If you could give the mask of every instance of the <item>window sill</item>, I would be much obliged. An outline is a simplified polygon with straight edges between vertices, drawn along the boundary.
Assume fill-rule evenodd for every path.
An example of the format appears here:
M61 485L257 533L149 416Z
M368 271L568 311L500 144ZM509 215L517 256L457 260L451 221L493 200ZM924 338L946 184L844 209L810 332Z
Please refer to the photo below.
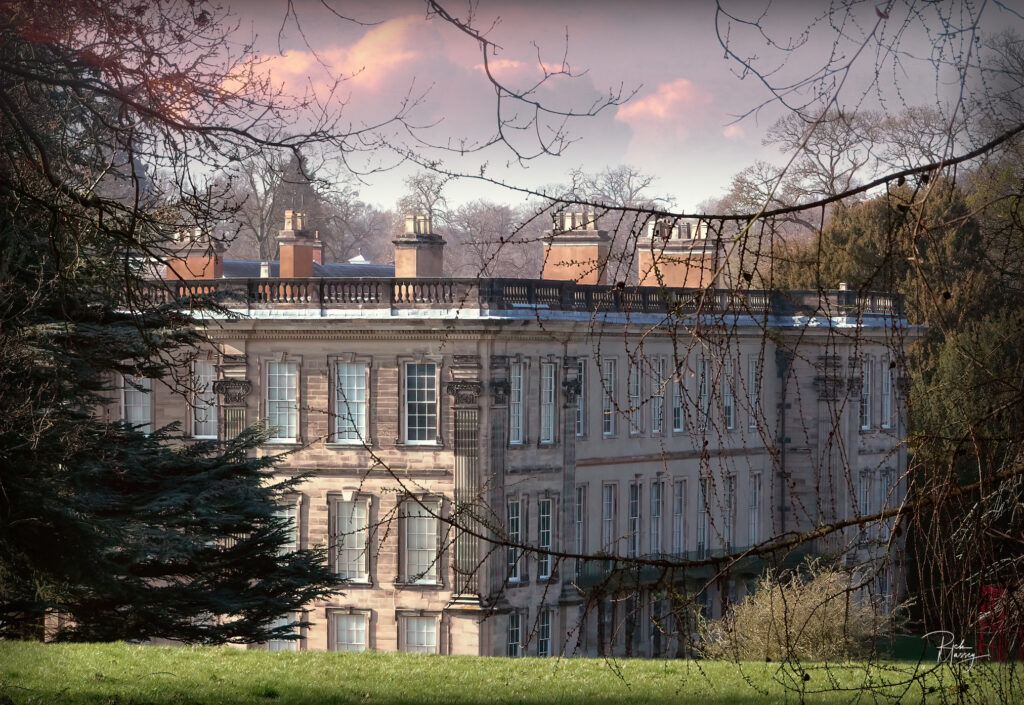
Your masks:
M338 583L346 588L359 588L363 589L376 587L373 581L369 579L358 579L360 580L347 579L338 577L337 579Z
M444 449L444 445L441 441L429 442L410 442L401 440L397 440L395 444L396 448L413 451L416 450L423 450L427 451Z
M439 582L434 583L420 582L409 582L401 580L395 580L394 585L396 589L422 591L435 591L444 589L443 583Z
M298 449L304 447L304 444L298 440L280 440L275 439L271 440L268 440L264 443L263 448L273 448L277 449L279 448Z
M329 441L325 442L325 448L330 449L342 450L357 449L364 449L368 450L373 448L374 444L368 439L365 441Z

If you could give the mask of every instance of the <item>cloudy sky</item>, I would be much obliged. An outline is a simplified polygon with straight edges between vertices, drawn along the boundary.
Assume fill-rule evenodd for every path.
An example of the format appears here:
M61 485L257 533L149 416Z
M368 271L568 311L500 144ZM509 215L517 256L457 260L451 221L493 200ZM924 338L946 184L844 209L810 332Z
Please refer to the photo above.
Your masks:
M762 29L717 16L714 2L603 1L545 2L478 0L472 22L501 48L489 58L494 75L513 89L526 89L565 64L575 76L550 78L534 95L546 106L561 110L584 110L613 96L632 97L589 118L569 120L564 127L572 141L559 155L517 162L505 144L468 154L424 148L424 143L457 147L481 143L493 135L499 106L476 43L449 23L428 15L423 2L294 2L295 13L286 16L281 2L269 0L232 5L243 32L251 31L274 79L295 94L310 92L342 109L343 124L355 128L377 124L403 110L416 136L399 127L383 128L396 144L410 146L454 171L485 176L531 189L563 181L573 167L593 171L626 163L657 177L655 191L673 195L686 210L725 191L731 176L756 159L781 160L782 154L761 144L764 132L784 111L777 102L750 113L771 97L764 85L724 51L717 32L728 33L731 47L772 73L772 80L784 85L807 76L832 56L834 68L852 61L852 70L828 76L843 108L866 106L894 111L906 104L934 105L956 93L956 83L936 74L935 65L970 43L971 35L945 42L939 56L932 45L941 23L933 18L930 36L902 5L899 14L886 3L855 2L852 12L830 12L826 3L723 1L723 7L742 20L763 16ZM391 206L411 166L389 169L397 160L390 152L378 151L352 157L358 169L385 168L384 172L367 176L360 190L365 200ZM515 203L521 196L469 179L449 188L456 202L481 197ZM880 82L875 82L876 43L858 55L857 48L872 31L880 38L899 36L899 52L890 56ZM996 2L982 23L996 29L1020 18ZM510 131L510 139L526 153L537 151L535 131ZM528 106L505 101L503 115L522 122L531 115ZM463 0L440 3L453 15L465 18L469 5ZM563 125L555 116L541 118L542 135ZM961 17L945 17L946 26L974 24L975 16ZM796 51L780 51L767 44L765 36ZM364 24L336 17L331 10Z

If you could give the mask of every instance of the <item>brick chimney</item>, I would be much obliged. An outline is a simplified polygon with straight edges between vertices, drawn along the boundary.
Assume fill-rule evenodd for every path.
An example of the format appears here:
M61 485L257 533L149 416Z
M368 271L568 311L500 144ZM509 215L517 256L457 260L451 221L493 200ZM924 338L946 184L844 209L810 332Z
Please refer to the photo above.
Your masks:
M723 256L720 239L708 237L707 223L700 221L693 223L668 219L658 219L649 222L647 236L638 239L638 279L641 286L661 286L691 288L706 288L721 285L717 275Z
M198 227L178 234L172 252L167 259L166 276L170 279L215 279L223 277L223 244L213 240Z
M555 215L553 229L544 233L544 263L541 277L545 279L569 280L584 284L606 284L605 274L610 245L610 240L607 231L596 229L596 218L594 213L574 212L560 212Z
M443 276L443 250L445 242L441 236L432 233L431 220L430 215L405 215L405 233L393 241L395 248L395 278L438 278Z
M321 261L322 244L318 238L318 232L315 237L304 229L304 214L298 211L286 210L284 228L279 233L277 240L279 244L279 278L307 278L313 276L313 263Z

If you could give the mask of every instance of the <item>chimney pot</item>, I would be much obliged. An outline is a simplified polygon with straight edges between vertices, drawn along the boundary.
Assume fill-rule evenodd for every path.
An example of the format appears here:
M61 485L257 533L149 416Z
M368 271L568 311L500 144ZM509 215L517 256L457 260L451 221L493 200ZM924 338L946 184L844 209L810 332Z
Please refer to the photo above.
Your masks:
M395 278L438 278L443 276L443 250L445 242L440 236L432 233L431 216L423 214L407 214L405 218L405 234L393 241L395 248Z
M279 277L284 278L307 278L313 276L313 263L318 256L314 252L322 247L321 243L308 235L304 229L304 214L298 211L285 210L284 229L280 231L277 239L279 244Z

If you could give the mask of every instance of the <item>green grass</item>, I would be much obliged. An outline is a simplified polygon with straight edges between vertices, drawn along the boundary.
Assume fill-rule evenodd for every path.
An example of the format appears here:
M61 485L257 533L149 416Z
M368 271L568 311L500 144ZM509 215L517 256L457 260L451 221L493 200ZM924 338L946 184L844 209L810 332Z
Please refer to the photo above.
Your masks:
M114 644L69 645L0 642L0 705L101 703L105 705L180 705L255 703L279 705L317 703L376 703L400 705L416 703L551 703L698 703L705 705L732 703L800 703L798 686L806 690L806 703L866 703L898 701L921 703L923 689L936 688L925 700L938 703L944 688L953 686L947 668L923 677L920 683L878 692L859 695L855 692L866 684L892 683L915 671L915 664L892 662L865 672L863 665L807 667L808 681L777 664L666 660L522 659L423 656L394 653L267 652L205 647L162 647ZM994 686L971 683L971 695L998 702ZM976 668L970 678L979 678L984 669Z

